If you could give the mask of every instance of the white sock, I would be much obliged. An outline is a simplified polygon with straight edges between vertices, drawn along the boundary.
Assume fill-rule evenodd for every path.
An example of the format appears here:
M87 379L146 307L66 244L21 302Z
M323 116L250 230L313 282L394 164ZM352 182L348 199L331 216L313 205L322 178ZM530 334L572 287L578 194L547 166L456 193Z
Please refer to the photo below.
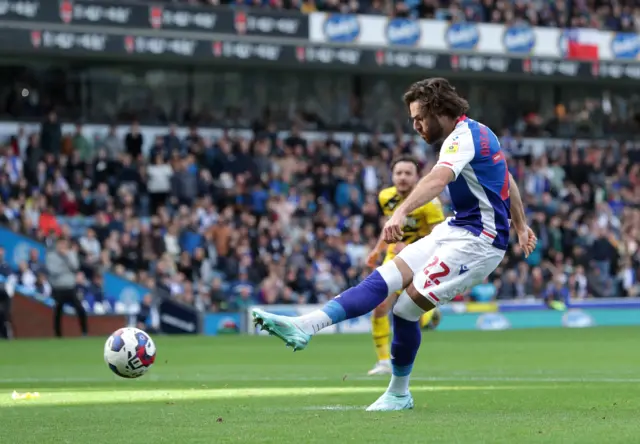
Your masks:
M405 395L409 393L409 383L410 377L409 375L405 376L397 376L393 375L389 385L387 391L396 395Z
M320 310L316 310L312 312L297 318L298 324L305 333L312 335L325 328L332 325L332 320L324 311Z

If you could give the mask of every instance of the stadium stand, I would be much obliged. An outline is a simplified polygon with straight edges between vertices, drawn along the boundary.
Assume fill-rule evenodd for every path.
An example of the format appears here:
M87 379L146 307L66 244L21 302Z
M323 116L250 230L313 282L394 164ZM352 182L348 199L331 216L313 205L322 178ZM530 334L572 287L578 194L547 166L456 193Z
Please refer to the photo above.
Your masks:
M307 13L319 11L323 12L354 13L458 21L466 21L488 23L523 23L535 26L558 27L574 27L604 29L612 31L635 32L640 31L640 9L636 3L631 0L610 2L606 1L582 1L560 0L555 2L512 0L426 0L388 1L375 0L371 1L349 1L331 0L325 1L301 0L243 1L229 2L214 0L190 1L194 4L201 4L264 7L280 9L295 9Z
M11 134L2 149L0 184L2 222L32 237L44 240L52 234L72 237L83 257L84 286L107 270L152 288L163 288L179 300L203 310L238 310L251 303L313 303L326 300L365 275L364 260L380 229L375 192L389 182L388 161L398 154L413 153L423 160L426 171L434 164L434 152L422 144L398 140L388 143L374 137L367 142L348 145L331 139L309 141L294 129L287 138L263 132L250 139L228 135L212 140L201 137L196 126L184 137L178 137L173 127L154 140L144 140L135 123L123 138L113 129L103 134L89 134L78 124L75 134L63 134L53 115L47 116L39 132ZM515 245L490 280L460 297L480 301L545 296L557 286L575 298L629 296L638 294L637 270L640 265L640 150L612 142L603 148L547 147L543 153L533 154L514 137L502 138L514 176L520 181L533 227L540 239L538 249L525 261ZM36 285L39 263L25 264L19 272L22 285Z
M596 0L586 1L559 0L552 2L544 1L506 0L421 0L393 1L373 0L369 1L325 0L238 0L234 1L222 0L182 0L177 2L198 5L266 8L292 10L298 10L304 13L321 12L330 12L346 14L365 14L458 21L464 21L488 23L525 23L533 26L593 28L614 31L635 32L640 31L640 8L633 0L621 0L613 2Z
M50 237L69 236L84 259L78 289L100 303L101 276L111 272L204 311L236 311L255 303L321 303L367 274L363 262L381 227L374 194L390 180L388 168L394 155L415 154L427 172L435 162L435 149L409 137L412 131L399 97L417 72L395 66L389 72L377 53L369 60L382 74L356 73L356 67L345 63L335 70L311 69L302 47L296 48L291 71L276 64L260 70L222 57L214 68L179 62L166 50L143 47L138 55L119 34L104 52L114 50L113 63L78 62L63 51L85 50L83 42L65 46L53 40L49 48L42 48L39 31L28 37L29 50L59 50L58 56L31 63L8 57L0 71L0 120L21 123L0 134L0 217L3 224L40 242L50 242ZM553 39L553 50L580 69L556 84L559 62L550 74L519 61L499 79L485 71L493 54L480 61L484 67L461 70L458 55L435 55L437 69L450 71L455 85L470 102L472 117L488 124L500 135L512 172L521 185L532 225L540 239L537 251L525 261L515 245L497 272L486 282L459 297L473 301L560 297L621 297L639 295L640 250L640 151L636 142L640 120L640 93L628 83L635 71L627 69L624 81L603 77L600 65L564 54ZM202 1L185 2L194 5L230 6L243 11L300 10L304 12L363 13L400 18L433 18L440 21L506 24L505 33L527 24L549 28L571 26L635 32L640 11L633 2L565 1L355 1ZM14 271L23 286L47 294L46 277L35 257ZM297 35L272 35L274 27L249 36L235 24L218 31L244 42L257 38L281 39L281 52ZM143 16L131 14L131 26L153 27L146 7ZM48 8L42 11L43 20L66 21L62 12ZM168 61L166 68L144 61L153 51ZM95 19L107 28L115 23L106 13ZM215 57L215 43L206 42L206 57ZM607 57L627 57L625 45ZM294 14L307 35L306 15ZM128 63L129 56L141 56L140 63ZM506 60L519 51L508 47ZM609 35L625 43L627 35ZM97 131L94 124L113 123ZM335 137L337 132L350 133L348 138ZM154 42L170 44L169 36Z

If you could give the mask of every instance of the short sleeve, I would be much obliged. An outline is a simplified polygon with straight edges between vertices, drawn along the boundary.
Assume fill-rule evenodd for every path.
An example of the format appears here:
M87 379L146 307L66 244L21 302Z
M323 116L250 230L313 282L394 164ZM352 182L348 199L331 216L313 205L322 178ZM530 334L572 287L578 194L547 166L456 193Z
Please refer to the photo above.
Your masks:
M466 165L472 161L475 155L475 149L471 135L464 134L456 135L453 134L445 140L440 150L439 159L436 166L447 167L453 170L456 180Z

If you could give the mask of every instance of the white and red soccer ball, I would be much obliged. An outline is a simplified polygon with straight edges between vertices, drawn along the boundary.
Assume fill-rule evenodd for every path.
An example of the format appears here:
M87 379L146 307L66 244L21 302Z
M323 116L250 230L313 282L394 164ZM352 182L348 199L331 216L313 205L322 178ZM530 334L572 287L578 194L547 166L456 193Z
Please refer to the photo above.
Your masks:
M106 341L104 349L104 359L109 368L117 375L124 378L137 378L145 374L154 363L156 355L156 347L154 342L146 332L136 328L121 328L113 333Z

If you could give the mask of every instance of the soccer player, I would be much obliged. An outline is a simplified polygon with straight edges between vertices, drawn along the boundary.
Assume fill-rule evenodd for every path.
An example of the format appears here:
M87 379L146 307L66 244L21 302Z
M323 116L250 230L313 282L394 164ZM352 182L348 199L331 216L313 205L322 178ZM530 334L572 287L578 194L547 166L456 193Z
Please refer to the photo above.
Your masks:
M413 211L407 216L403 230L403 236L400 242L388 244L384 241L382 233L373 251L367 257L367 265L372 268L377 267L380 254L386 249L386 253L383 264L389 262L406 246L429 234L436 225L445 219L439 199L436 197L433 201L429 202ZM379 205L384 216L390 217L396 208L400 205L413 189L419 180L419 162L411 156L401 156L394 160L391 166L393 186L382 190L379 194L378 199ZM367 374L371 375L391 374L390 345L390 329L389 313L398 295L394 293L372 311L372 333L378 359L375 365ZM437 308L421 316L421 328L436 324L432 319L433 317L437 323L438 317L434 317Z
M388 389L366 410L371 411L393 411L413 408L414 402L409 390L409 378L421 340L420 317L438 305L445 304L461 292L482 282L500 263L508 246L510 223L514 225L519 244L527 257L535 247L537 239L526 223L522 201L516 184L509 172L498 138L488 127L465 116L469 106L445 78L432 78L413 83L404 96L414 128L427 143L432 144L444 139L437 164L416 186L383 227L384 240L390 243L402 240L405 219L412 211L432 200L448 187L455 216L438 225L431 234L404 248L393 260L382 265L359 284L343 292L320 309L300 317L289 317L274 315L258 309L253 310L254 322L296 350L305 348L314 334L330 325L363 315L376 307L392 293L404 289L393 309L394 334L391 349L392 375Z

